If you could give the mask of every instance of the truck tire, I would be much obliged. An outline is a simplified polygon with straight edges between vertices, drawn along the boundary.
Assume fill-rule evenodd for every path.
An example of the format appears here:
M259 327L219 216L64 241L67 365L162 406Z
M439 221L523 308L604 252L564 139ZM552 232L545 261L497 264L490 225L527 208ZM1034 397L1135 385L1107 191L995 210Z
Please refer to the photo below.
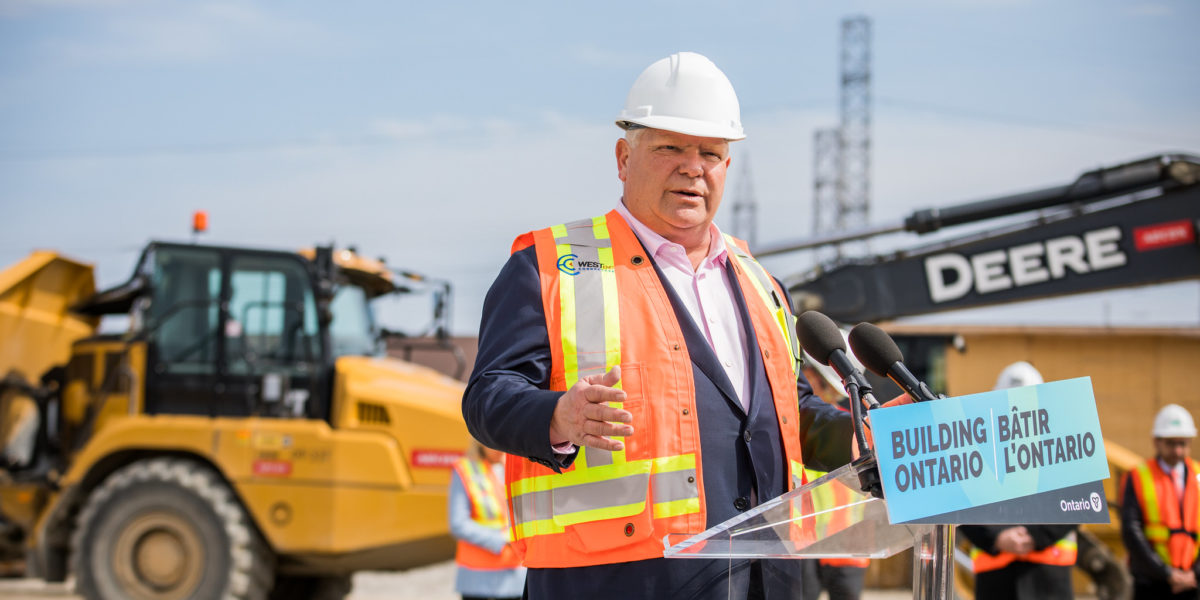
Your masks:
M268 600L342 600L350 594L353 585L351 576L292 576L278 575Z
M175 458L156 458L132 463L112 473L87 497L72 538L72 569L76 577L76 592L89 600L264 600L271 583L273 556L227 484L210 468L194 460Z

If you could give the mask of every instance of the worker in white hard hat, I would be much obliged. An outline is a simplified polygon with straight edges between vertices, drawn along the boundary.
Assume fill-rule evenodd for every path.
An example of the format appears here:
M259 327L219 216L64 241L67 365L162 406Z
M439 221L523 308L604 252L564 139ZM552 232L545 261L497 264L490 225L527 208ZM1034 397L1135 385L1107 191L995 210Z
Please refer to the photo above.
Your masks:
M971 555L975 581L975 600L1068 600L1074 598L1071 572L1077 557L1076 524L1029 524L1025 525L961 525L957 530L972 543ZM1040 372L1027 361L1017 361L1005 367L998 376L993 391L1041 384L1045 382Z
M828 471L850 461L850 416L815 397L799 371L800 351L786 291L751 255L744 243L722 233L713 220L721 203L733 141L745 138L737 96L727 76L707 57L684 51L652 63L635 81L615 122L625 133L615 144L616 169L623 196L607 214L532 231L516 238L509 258L484 301L477 360L463 399L463 415L474 438L509 455L506 465L515 546L524 557L527 598L680 598L773 597L799 587L796 561L663 559L664 536L701 533L799 485L806 462ZM564 202L584 202L593 194L574 191Z
M1198 484L1200 465L1190 457L1192 440L1198 435L1193 419L1187 410L1177 404L1167 404L1156 414L1152 429L1155 456L1125 475L1123 483L1120 509L1122 538L1127 550L1129 568L1134 580L1134 600L1166 598L1199 598L1197 582L1200 577L1200 561L1196 560L1198 551L1197 536L1200 529L1200 490Z

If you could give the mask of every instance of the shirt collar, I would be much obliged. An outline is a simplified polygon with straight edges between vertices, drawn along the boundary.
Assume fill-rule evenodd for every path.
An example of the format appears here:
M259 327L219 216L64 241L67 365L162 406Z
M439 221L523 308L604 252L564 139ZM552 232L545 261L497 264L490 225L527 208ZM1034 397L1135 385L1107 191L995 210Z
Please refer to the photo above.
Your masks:
M1157 458L1160 467L1164 472L1173 474L1177 476L1183 473L1185 466L1184 460L1173 466L1169 466L1162 458Z
M650 256L657 257L662 249L668 245L683 248L680 244L672 242L656 232L636 218L632 214L621 199L616 208L617 212L624 218L643 245ZM715 223L710 223L711 243L705 261L722 267L726 265L728 251L723 234Z

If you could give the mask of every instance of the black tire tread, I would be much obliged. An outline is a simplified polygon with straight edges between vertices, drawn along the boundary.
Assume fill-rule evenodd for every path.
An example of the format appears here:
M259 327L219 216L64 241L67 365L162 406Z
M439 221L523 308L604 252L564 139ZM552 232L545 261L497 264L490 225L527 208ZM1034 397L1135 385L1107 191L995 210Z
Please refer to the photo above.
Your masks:
M210 507L220 520L229 543L230 573L224 589L219 597L223 600L264 600L273 582L274 557L229 486L209 467L195 460L184 458L160 457L135 462L119 469L103 481L87 498L77 520L71 539L71 571L75 574L77 592L92 600L108 600L99 597L90 572L84 564L86 534L93 524L99 512L112 500L138 484L152 482L174 485L198 498Z

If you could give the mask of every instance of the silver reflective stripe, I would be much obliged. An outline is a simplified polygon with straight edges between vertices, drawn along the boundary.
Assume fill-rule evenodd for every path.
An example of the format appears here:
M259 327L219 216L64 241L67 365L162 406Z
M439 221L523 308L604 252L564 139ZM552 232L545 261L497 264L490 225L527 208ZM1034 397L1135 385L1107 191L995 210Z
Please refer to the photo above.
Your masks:
M653 503L661 503L696 498L700 497L695 479L696 472L694 468L687 470L657 473L653 474L652 483Z
M613 464L613 452L611 451L588 447L584 447L585 453L587 467L607 466Z
M604 305L604 271L594 267L602 263L598 248L611 248L611 238L599 239L595 237L594 220L586 219L565 224L566 235L555 237L556 244L570 244L570 252L574 255L578 273L571 276L574 292L576 360L578 367L577 378L582 378L595 374L602 374L607 371L606 334L606 314ZM612 465L614 461L612 452L593 448L585 448L585 462L588 467ZM589 262L592 268L583 268Z
M556 515L561 516L583 511L609 508L645 502L649 473L637 473L612 479L554 488L550 490L530 492L513 497L514 515L517 524L549 519Z
M563 515L581 511L620 506L645 501L649 473L638 473L607 480L554 488L552 492L555 515Z
M512 497L514 519L517 524L549 519L553 517L553 512L551 503L552 499L550 490L531 492Z
M594 374L603 374L606 369L606 358L603 280L603 272L599 270L580 270L579 274L573 276L576 320L575 328L579 371L578 376L582 378ZM586 262L599 263L598 249L591 247L571 246L573 251L577 255L576 265Z
M607 238L603 239L597 239L594 234L593 223L593 219L584 219L567 223L562 226L566 229L566 235L561 237L556 237L555 241L560 244L569 244L577 246L587 246L595 248L600 247L611 247L611 239Z

